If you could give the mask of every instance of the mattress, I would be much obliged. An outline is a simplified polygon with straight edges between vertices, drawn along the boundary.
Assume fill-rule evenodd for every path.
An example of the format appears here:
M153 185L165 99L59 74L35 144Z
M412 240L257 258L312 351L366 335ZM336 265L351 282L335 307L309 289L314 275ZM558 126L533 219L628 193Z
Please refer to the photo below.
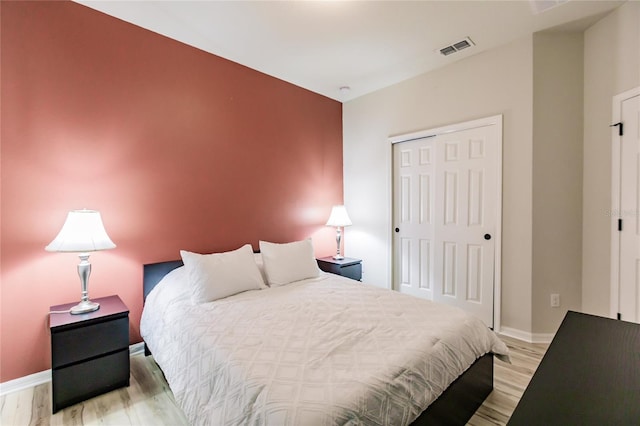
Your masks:
M459 309L368 285L330 274L280 287L249 291L212 302L197 304L191 302L184 268L178 268L167 275L147 297L141 320L141 334L164 373L177 402L193 425L408 425L479 357L490 352L506 358L509 350L481 321Z

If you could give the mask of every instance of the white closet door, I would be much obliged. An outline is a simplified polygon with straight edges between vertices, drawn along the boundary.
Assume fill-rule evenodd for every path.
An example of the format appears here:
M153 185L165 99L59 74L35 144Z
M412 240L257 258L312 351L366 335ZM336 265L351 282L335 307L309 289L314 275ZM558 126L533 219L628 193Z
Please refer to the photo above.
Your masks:
M395 288L402 292L429 299L433 299L434 231L433 213L434 195L434 154L433 138L421 138L416 140L395 144L393 152L394 162L394 197L393 214L395 219L394 242L394 276Z
M494 286L496 266L496 242L499 238L501 199L500 191L501 147L502 128L501 119L489 124L461 125L438 129L429 137L408 135L406 141L398 140L393 147L393 198L394 234L393 243L394 288L402 292L461 307L479 317L490 327L494 327Z
M480 317L489 326L493 327L495 240L497 199L496 144L493 125L442 135L435 139L438 146L436 161L437 165L435 195L436 205L434 221L437 240L435 248L434 300L460 307Z

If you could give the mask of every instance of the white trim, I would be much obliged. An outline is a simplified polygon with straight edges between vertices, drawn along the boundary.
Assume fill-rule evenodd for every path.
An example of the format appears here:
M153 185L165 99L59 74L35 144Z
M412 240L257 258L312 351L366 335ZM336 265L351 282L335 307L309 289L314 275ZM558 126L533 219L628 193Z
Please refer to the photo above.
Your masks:
M619 310L619 267L620 255L619 251L620 243L620 235L618 229L618 219L620 219L620 181L621 143L622 139L619 135L617 127L611 127L612 154L611 158L612 164L611 180L612 184L610 219L611 239L611 252L610 299L610 316L615 319ZM640 87L636 87L613 97L612 104L612 124L617 123L621 121L622 103L626 100L640 95Z
M50 382L51 380L51 369L43 371L1 383L0 384L0 396L19 391L45 383ZM144 353L144 342L139 342L129 346L130 357Z
M502 154L504 144L503 137L503 114L478 119L411 133L389 136L389 141L391 165L388 175L390 198L389 213L390 223L388 235L388 243L391 248L390 264L389 270L390 288L396 290L394 283L393 263L393 235L394 231L393 216L393 145L399 143L467 130L495 125L499 135L500 146L497 150L497 168L496 172L497 190L496 196L499 203L496 213L495 247L494 266L494 292L493 325L495 330L500 330L501 324L501 280L502 212L503 205L502 182L503 159Z
M129 346L130 356L134 356L139 354L144 353L144 342L139 342Z
M47 370L22 377L2 383L0 383L0 396L19 391L45 383L50 382L51 380L51 369Z
M556 333L533 333L513 328L508 327L504 327L499 330L498 334L524 341L530 343L551 343L555 334Z
M394 285L394 248L393 244L394 224L394 217L393 213L394 207L394 200L393 196L394 190L393 175L394 171L393 158L393 142L388 144L387 171L388 171L387 178L389 199L387 216L388 220L388 227L386 247L390 249L390 254L387 258L387 269L388 273L387 278L388 288L392 290L398 290Z
M388 138L391 144L392 144L430 137L467 130L494 125L502 125L503 116L501 114L493 116L454 124L426 130L421 130L416 132L391 136Z
M502 221L503 195L502 191L503 187L503 178L502 174L503 166L503 148L504 144L503 123L503 115L498 115L490 118L496 126L496 130L500 132L499 135L500 144L497 155L498 166L496 171L497 197L499 204L496 213L495 245L494 262L494 329L501 330L501 280L502 240Z

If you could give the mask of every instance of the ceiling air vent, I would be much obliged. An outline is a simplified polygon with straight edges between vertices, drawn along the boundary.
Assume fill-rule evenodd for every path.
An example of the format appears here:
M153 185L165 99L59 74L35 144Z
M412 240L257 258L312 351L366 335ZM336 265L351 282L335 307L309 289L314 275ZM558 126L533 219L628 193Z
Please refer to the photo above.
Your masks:
M566 3L570 0L529 0L529 1L533 14L539 14L548 10Z
M445 56L452 54L475 45L469 37L440 49L439 50L440 53Z

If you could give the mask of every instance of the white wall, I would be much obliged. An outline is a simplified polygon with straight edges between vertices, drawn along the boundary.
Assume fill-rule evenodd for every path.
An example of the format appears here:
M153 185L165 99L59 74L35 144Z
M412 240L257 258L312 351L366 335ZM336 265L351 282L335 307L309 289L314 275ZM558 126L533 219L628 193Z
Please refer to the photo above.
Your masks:
M532 37L527 37L498 48L472 56L443 68L343 104L345 202L354 225L347 229L345 236L347 256L363 258L364 281L383 287L391 287L391 146L388 140L390 136L501 114L504 119L503 144L502 325L519 330L531 330L532 284L532 118L533 92L532 63Z
M498 114L504 114L503 186L502 327L531 334L554 332L567 308L609 316L610 260L611 159L611 102L614 95L640 85L640 2L628 2L599 21L582 34L538 34L465 59L448 66L349 102L343 105L345 201L355 225L347 230L346 242L349 256L364 258L364 281L383 287L391 287L391 149L387 137ZM563 297L562 309L550 310L548 295L558 291Z
M568 310L580 310L581 304L582 187L583 163L582 147L583 141L583 33L544 32L534 34L533 41L533 215L533 229L532 330L536 333L554 333ZM561 295L561 306L557 308L550 307L550 296L553 292Z
M583 278L582 299L582 310L589 313L608 316L610 303L610 241L611 237L609 212L611 208L611 130L608 126L611 122L612 97L640 85L640 2L629 1L589 28L584 35L584 141L582 274Z

